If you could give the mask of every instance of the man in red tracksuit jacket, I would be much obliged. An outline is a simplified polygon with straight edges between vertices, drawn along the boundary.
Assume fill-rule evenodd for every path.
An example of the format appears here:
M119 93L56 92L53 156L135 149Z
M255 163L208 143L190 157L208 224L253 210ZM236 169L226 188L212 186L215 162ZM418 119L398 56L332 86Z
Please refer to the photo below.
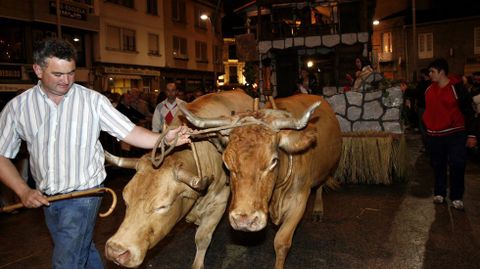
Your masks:
M436 59L429 66L429 75L432 81L431 85L425 92L425 99L426 105L425 112L422 119L426 128L428 149L430 153L431 163L434 173L435 181L433 202L437 204L443 204L447 195L447 164L449 171L449 197L455 209L463 210L464 176L467 158L467 146L472 147L476 145L476 138L473 134L474 130L472 130L474 115L471 98L469 94L462 84L456 84L453 80L448 77L448 62L444 59Z

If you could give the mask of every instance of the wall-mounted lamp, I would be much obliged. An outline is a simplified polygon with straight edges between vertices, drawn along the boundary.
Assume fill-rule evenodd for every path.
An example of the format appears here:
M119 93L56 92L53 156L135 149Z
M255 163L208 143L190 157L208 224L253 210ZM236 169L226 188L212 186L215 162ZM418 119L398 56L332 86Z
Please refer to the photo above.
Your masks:
M380 21L378 20L374 20L373 22L373 26L374 24L375 26L380 24Z
M205 21L210 18L209 17L207 14L201 14L200 17L201 20Z
M310 68L313 66L313 62L314 61L310 60L308 61L307 62L307 67Z
M80 40L80 38L76 37L74 37L73 40L75 42L79 42Z

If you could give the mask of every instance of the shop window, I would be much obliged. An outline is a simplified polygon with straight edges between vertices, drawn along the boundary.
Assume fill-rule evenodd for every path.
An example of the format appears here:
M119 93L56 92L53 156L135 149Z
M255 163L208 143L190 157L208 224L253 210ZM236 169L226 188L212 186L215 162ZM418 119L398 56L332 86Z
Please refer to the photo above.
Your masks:
M188 59L187 48L187 40L184 38L176 36L173 36L173 54L174 58L187 59Z
M480 27L475 27L474 30L474 54L480 54Z
M146 1L147 7L147 14L156 15L158 15L158 0L148 0Z
M180 22L185 23L186 21L186 4L184 0L172 0L172 20L176 22Z
M195 41L195 52L197 62L208 62L207 51L207 45L205 42Z
M418 35L418 55L419 59L424 59L433 58L433 33L423 33Z
M133 10L134 6L134 0L105 0L105 2L107 2L123 6L128 8L132 8Z
M159 36L156 34L149 33L148 36L148 43L149 55L159 56L160 55L159 50Z
M392 48L392 33L390 32L385 32L383 33L382 34L382 52L389 53L390 53L393 51Z
M23 41L23 34L24 32L20 26L16 26L12 24L6 27L2 27L2 31L0 31L0 62L13 63L21 63L25 62L25 58L24 49L25 45Z

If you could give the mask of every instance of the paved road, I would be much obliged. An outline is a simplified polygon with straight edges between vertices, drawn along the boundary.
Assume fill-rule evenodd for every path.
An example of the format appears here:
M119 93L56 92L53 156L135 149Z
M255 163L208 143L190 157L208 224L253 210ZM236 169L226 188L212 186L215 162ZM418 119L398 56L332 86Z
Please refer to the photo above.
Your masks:
M397 269L480 268L480 160L469 161L466 175L465 212L456 211L447 204L435 205L431 202L432 176L427 157L419 153L419 140L417 135L409 135L408 139L409 151L412 157L412 169L408 182L398 182L389 186L346 185L337 191L330 191L325 196L325 214L323 222L317 223L309 221L310 206L295 234L292 248L286 262L286 268L360 268ZM0 269L39 268L50 268L51 242L40 210L22 210L18 214L0 214ZM276 229L272 224L260 233L241 233L232 231L225 216L216 231L206 257L206 268L223 269L236 268L240 269L273 268L274 262L273 239ZM141 268L189 268L193 260L195 251L194 240L195 226L182 221L167 238L151 250ZM123 218L124 210L121 200L112 217L98 220L95 238L98 248L103 251L106 240L115 232ZM131 172L119 169L111 169L106 184L120 194L123 187L131 176ZM106 268L120 268L112 263L106 261ZM108 206L105 201L103 210Z

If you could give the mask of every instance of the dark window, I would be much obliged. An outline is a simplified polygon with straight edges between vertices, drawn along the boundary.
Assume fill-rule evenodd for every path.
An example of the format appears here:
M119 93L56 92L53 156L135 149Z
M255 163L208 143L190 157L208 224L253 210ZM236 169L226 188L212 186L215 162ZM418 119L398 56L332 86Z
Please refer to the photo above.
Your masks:
M187 48L187 41L186 39L181 37L173 36L173 54L174 58L188 59Z
M147 14L156 15L158 15L158 0L147 0Z
M237 59L236 46L237 45L229 45L228 48L228 59Z
M208 61L207 52L207 44L204 42L197 41L195 42L196 60L202 62L206 62Z
M160 55L159 50L159 36L156 34L149 33L148 35L149 55L154 55L158 56Z
M128 51L136 51L135 32L134 30L126 29L122 29L123 35L122 34L123 44L123 50Z
M12 24L7 27L2 27L2 30L0 32L0 62L15 63L21 63L25 61L24 49L25 45L23 41L23 37L22 33L24 32L21 26L16 26Z
M208 18L205 20L204 21L201 17L202 15L206 15L209 16L206 13L197 7L195 7L194 10L194 15L195 27L201 29L206 30L207 28L207 20L209 20Z
M134 0L103 0L106 2L107 2L115 4L120 5L130 8L132 8L133 10L134 6Z
M185 23L186 21L186 4L184 0L172 0L172 19L173 21Z

